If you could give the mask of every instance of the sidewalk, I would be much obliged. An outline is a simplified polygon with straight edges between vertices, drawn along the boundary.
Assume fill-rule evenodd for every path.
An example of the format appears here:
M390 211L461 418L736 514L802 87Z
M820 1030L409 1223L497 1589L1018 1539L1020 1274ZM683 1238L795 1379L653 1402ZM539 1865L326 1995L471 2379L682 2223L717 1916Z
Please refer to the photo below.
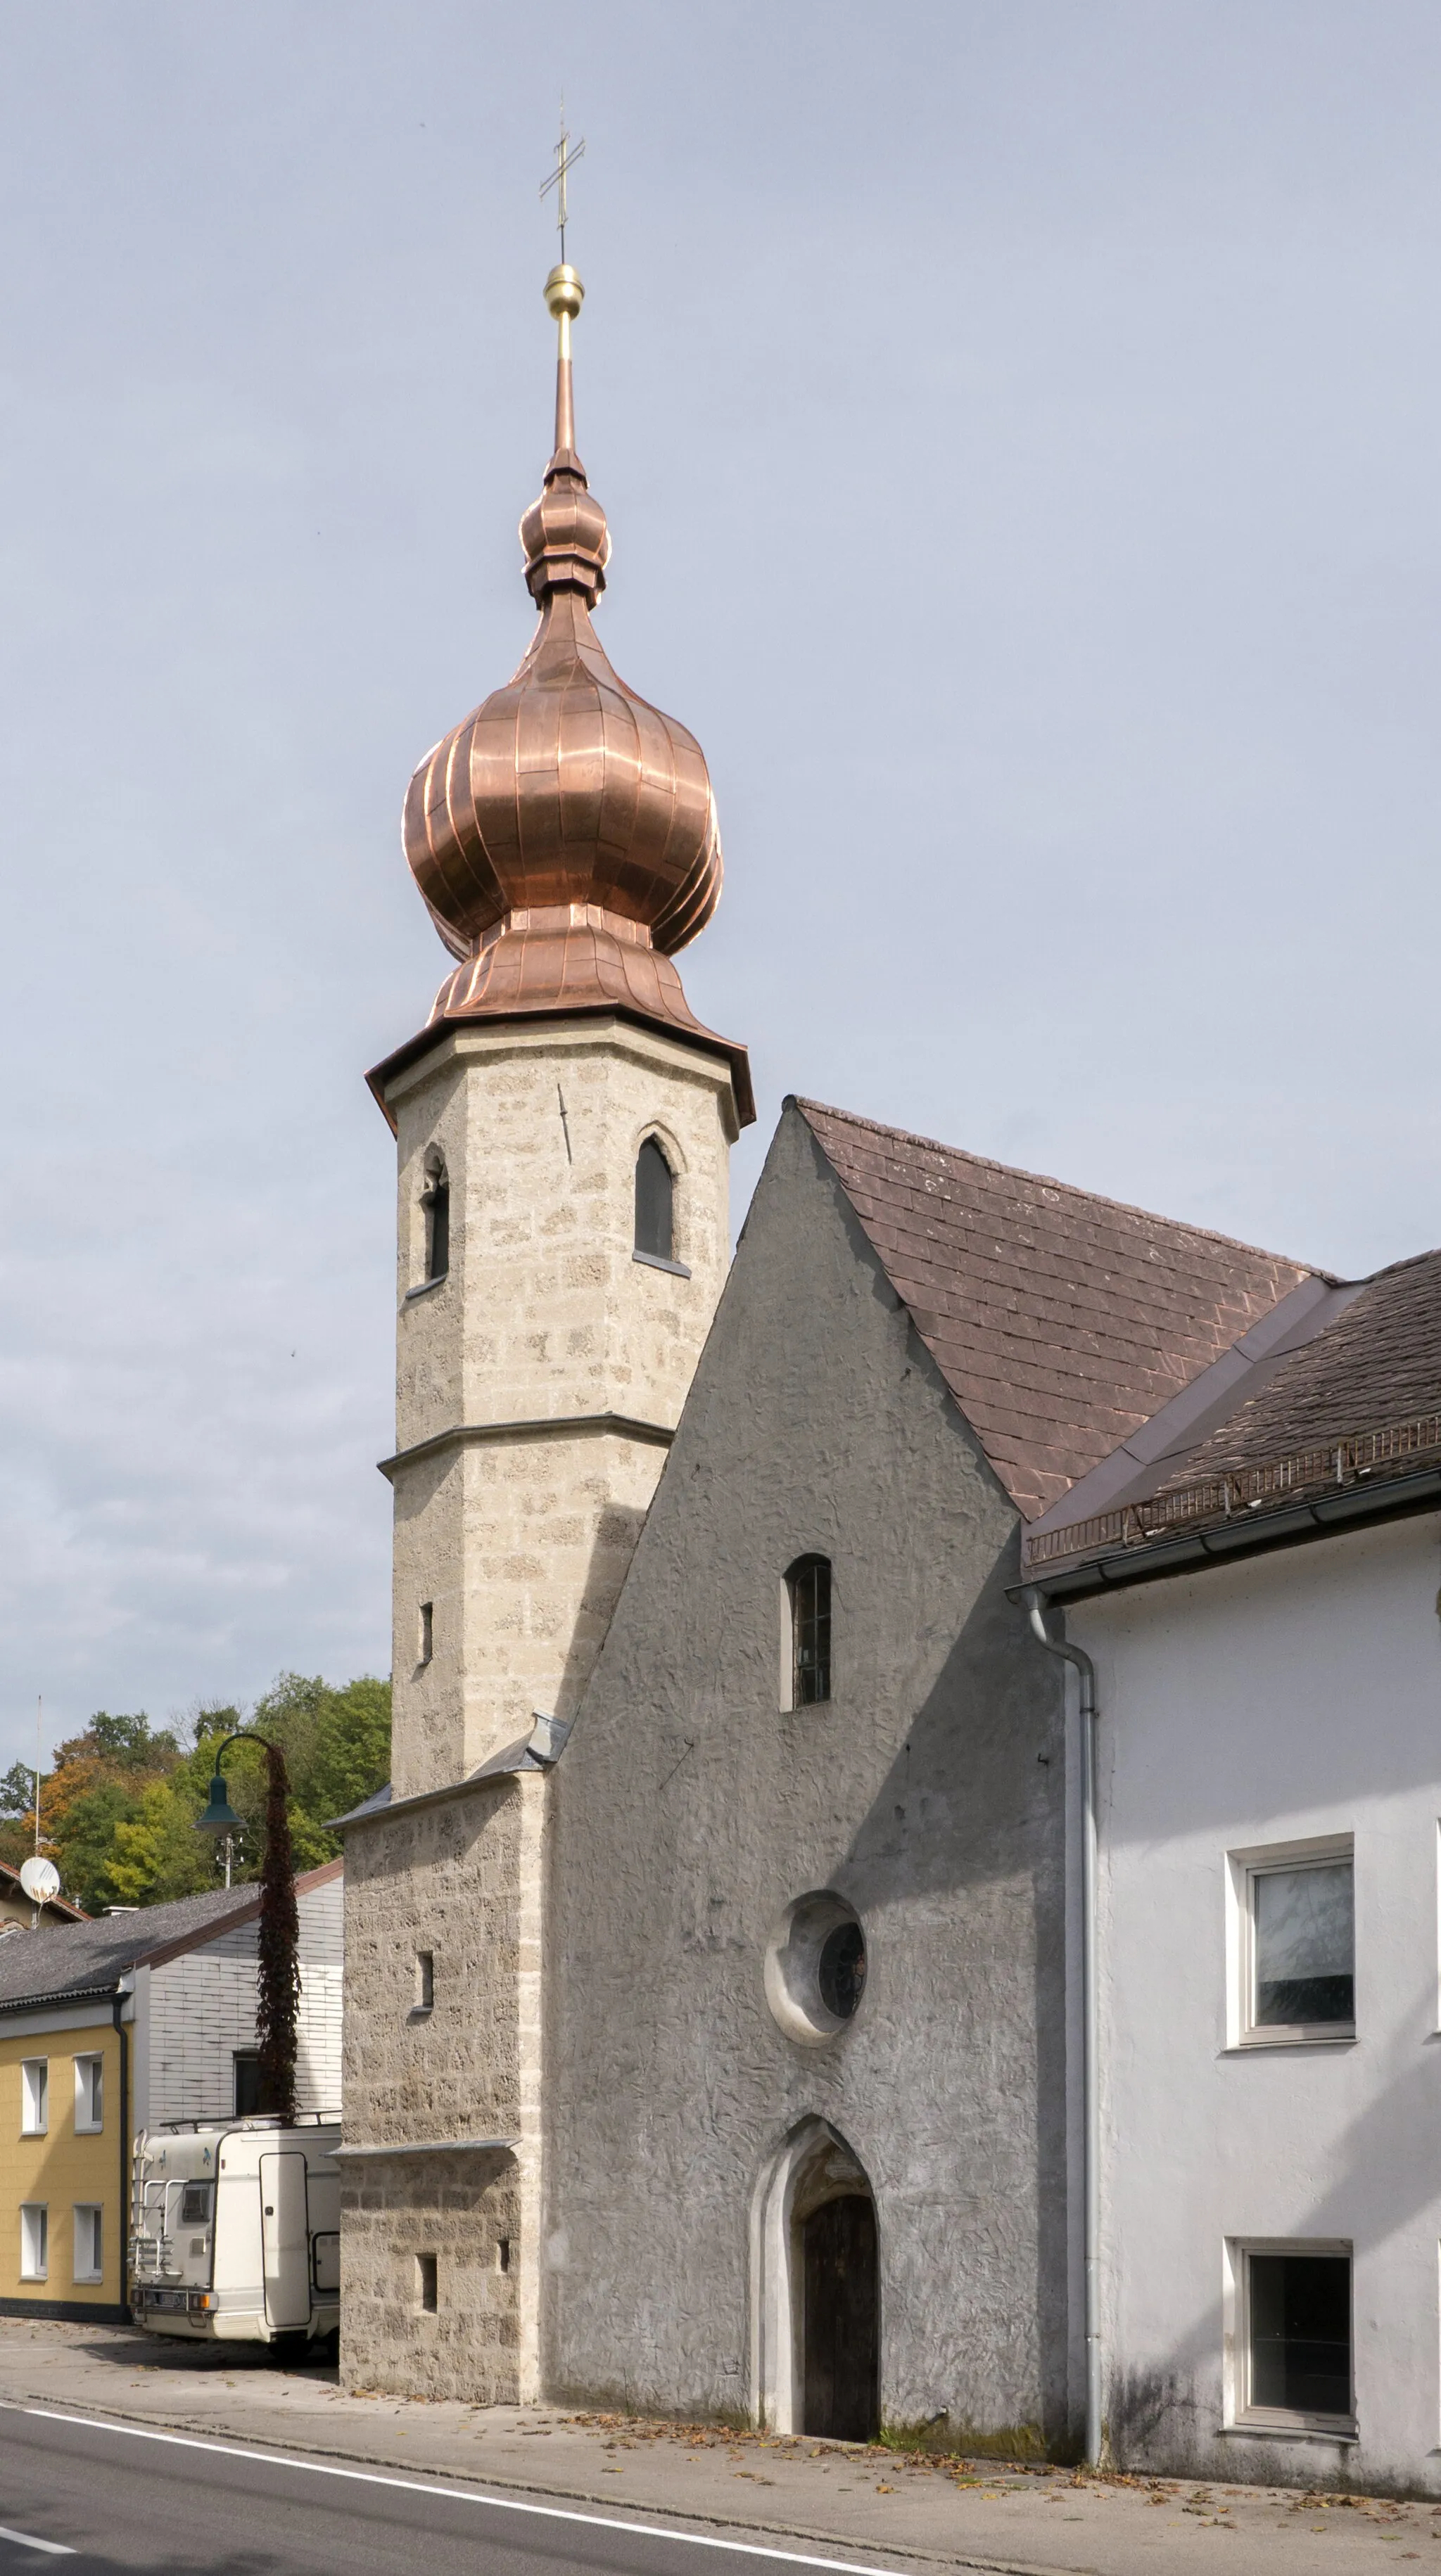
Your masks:
M894 2569L981 2568L1037 2576L1171 2576L1171 2570L1297 2576L1320 2567L1356 2576L1410 2560L1441 2567L1441 2509L1339 2498L1327 2503L1292 2491L1194 2487L1159 2481L1093 2481L1066 2471L915 2459L877 2447L790 2441L549 2409L485 2408L343 2395L330 2368L273 2366L255 2346L213 2350L168 2345L129 2329L0 2319L0 2404L34 2406L409 2472L458 2478L491 2491L603 2510Z

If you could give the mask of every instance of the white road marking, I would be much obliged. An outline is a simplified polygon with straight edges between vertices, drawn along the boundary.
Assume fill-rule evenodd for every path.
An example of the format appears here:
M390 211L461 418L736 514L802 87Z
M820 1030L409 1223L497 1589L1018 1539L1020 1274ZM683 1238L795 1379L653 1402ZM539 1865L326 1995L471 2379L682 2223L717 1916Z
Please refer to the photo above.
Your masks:
M213 2453L222 2456L464 2502L503 2511L624 2532L803 2567L836 2571L836 2576L900 2576L898 2571L869 2564L811 2555L652 2524L535 2503L453 2486L447 2481L424 2481L290 2455L274 2455L225 2443L33 2407L19 2407L0 2401L0 2411L19 2411L35 2418ZM32 2541L31 2545L54 2551L58 2544Z
M72 2548L0 2525L0 2540L22 2547L50 2554L61 2555L76 2554Z

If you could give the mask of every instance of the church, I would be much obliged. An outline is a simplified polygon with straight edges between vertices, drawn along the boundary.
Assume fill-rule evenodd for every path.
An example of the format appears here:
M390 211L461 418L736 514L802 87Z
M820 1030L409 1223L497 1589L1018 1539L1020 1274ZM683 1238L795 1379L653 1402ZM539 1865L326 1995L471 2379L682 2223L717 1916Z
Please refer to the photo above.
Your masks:
M1116 2192L1128 2189L1098 2051L1112 2044L1135 2093L1134 2033L1100 2010L1109 1792L1098 1791L1094 1658L1064 1638L1103 1594L1096 1655L1121 1655L1115 1598L1180 1599L1153 1496L1184 1453L1351 1309L1309 1267L803 1099L787 1100L732 1262L728 1150L755 1114L745 1046L696 1022L674 961L719 902L722 852L707 765L695 738L618 679L594 630L610 540L576 448L570 338L584 290L564 263L545 285L559 340L554 451L519 534L537 626L521 667L421 761L404 805L405 856L453 966L424 1025L368 1076L398 1150L393 1782L347 1820L342 2373L351 2386L489 2402L563 2401L765 2422L772 2429L865 2440L884 2422L1020 2455L1103 2449L1239 2476L1288 2474L1260 2436L1315 2431L1304 2406L1215 2392L1256 2454L1216 2450L1205 2356L1181 2387L1169 2323L1144 2299L1147 2370L1127 2380ZM1158 2113L1172 2078L1162 2057L1142 2093L1151 2183L1192 2151ZM1311 2267L1255 2292L1283 2345L1301 2352ZM1183 1579L1233 1501L1211 1471ZM1391 1486L1383 1468L1376 1509L1436 1515L1439 1489ZM1159 1940L1153 1879L1133 1902L1135 1957ZM1307 1815L1295 1838L1336 1868L1336 1828ZM1101 1747L1107 1781L1121 1779L1139 1730ZM1352 2398L1315 2421L1338 2444Z

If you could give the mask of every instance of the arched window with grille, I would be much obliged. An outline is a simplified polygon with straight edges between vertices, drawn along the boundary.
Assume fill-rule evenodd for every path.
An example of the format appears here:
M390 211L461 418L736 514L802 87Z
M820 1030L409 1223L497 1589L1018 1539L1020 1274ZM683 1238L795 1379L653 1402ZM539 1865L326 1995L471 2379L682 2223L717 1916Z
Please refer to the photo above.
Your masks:
M793 1562L785 1578L789 1617L790 1707L799 1708L827 1701L831 1698L831 1562L821 1555L806 1555Z
M425 1217L425 1279L427 1283L444 1278L448 1274L450 1241L450 1194L447 1174L443 1159L433 1154L427 1161L421 1204Z
M635 1219L634 1248L640 1255L670 1263L674 1261L674 1182L671 1168L657 1139L649 1136L641 1145L635 1166Z

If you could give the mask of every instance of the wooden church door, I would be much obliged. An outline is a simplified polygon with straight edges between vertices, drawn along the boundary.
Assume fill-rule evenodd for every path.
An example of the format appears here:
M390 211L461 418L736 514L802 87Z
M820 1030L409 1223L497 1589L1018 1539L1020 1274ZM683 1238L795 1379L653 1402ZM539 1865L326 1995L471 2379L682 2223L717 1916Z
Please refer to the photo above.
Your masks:
M805 2433L838 2439L869 2440L879 2430L879 2309L877 2236L874 2206L869 2196L851 2194L826 2201L803 2222L803 2428Z

